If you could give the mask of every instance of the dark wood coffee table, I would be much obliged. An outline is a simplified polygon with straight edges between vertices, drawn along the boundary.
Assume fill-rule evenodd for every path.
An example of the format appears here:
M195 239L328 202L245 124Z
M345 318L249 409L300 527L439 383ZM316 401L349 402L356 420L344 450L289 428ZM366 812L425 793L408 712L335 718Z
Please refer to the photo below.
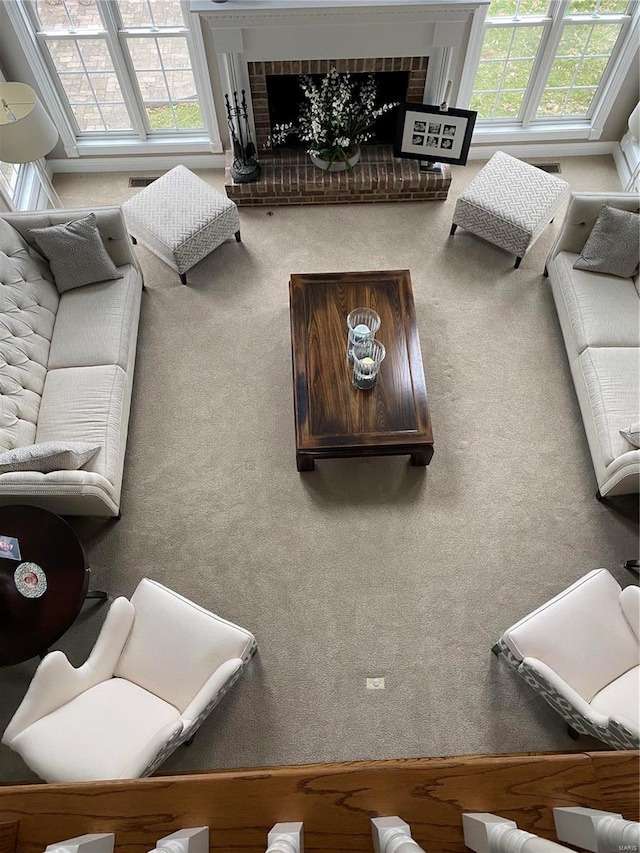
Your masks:
M0 506L0 537L11 537L18 540L21 560L0 558L0 666L19 663L37 655L43 656L51 645L62 636L75 620L86 598L107 599L107 593L88 590L90 571L83 548L74 531L62 518L46 510L26 505ZM25 563L33 563L41 569L46 579L46 589L41 596L32 598L24 597L17 588L14 578L15 570Z
M433 455L433 436L409 270L315 274L292 274L290 282L290 300L297 466L299 471L312 471L315 459L409 454L413 465L428 465ZM346 315L356 307L370 307L380 315L382 325L375 336L385 345L386 353L375 389L359 392L351 383L352 368L346 362L347 334Z

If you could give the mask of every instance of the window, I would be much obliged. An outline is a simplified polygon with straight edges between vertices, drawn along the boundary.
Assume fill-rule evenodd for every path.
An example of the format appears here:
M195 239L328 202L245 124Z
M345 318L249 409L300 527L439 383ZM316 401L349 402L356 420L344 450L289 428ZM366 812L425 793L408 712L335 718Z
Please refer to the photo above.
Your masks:
M21 180L23 168L21 164L11 164L0 161L0 193L10 208L14 207L17 198L19 185Z
M27 0L25 6L49 71L76 137L89 139L102 136L146 138L185 134L204 133L204 123L192 65L192 43L180 0Z
M638 4L631 0L492 0L486 22L483 45L470 107L478 111L479 125L519 125L524 128L556 121L590 121L633 17L638 15Z

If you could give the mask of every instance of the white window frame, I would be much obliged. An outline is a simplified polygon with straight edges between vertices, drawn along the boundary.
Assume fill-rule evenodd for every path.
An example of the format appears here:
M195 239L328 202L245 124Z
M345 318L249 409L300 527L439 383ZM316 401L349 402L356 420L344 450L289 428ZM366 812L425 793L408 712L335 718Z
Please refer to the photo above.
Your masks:
M478 119L474 132L474 143L568 140L581 139L596 140L600 138L607 118L615 102L618 92L634 61L640 34L640 3L635 3L624 14L591 16L587 15L564 15L571 0L551 0L552 15L529 17L520 26L541 25L545 28L518 119L511 118L483 120ZM566 24L598 22L604 19L622 23L620 34L599 87L595 95L586 118L534 116L545 86ZM482 27L477 26L470 43L458 100L459 105L467 107L471 101L475 78L479 65L485 32L490 27L515 25L512 18L489 18L485 14Z
M145 110L137 95L137 88L131 80L132 71L119 40L127 37L120 32L118 13L109 2L99 0L104 27L91 31L72 32L63 30L54 37L58 39L106 38L123 95L133 123L133 131L117 131L81 133L68 107L54 66L37 33L36 19L28 0L13 0L6 8L18 40L32 69L37 83L69 157L123 154L221 153L223 148L213 102L213 96L207 68L206 57L199 19L190 15L188 0L180 0L186 26L166 35L178 34L186 38L192 62L192 68L204 126L204 130L147 133L145 120L139 114ZM135 28L142 34L158 37L165 34L148 28Z

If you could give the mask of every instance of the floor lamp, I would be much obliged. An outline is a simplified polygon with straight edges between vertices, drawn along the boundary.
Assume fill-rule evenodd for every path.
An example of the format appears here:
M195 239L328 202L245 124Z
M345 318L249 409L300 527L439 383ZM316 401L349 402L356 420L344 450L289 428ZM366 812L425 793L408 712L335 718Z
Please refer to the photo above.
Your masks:
M58 140L58 131L32 88L22 83L0 83L0 160L14 164L32 163L37 172L44 190L55 208L61 206L61 202L52 184L41 159L54 148Z

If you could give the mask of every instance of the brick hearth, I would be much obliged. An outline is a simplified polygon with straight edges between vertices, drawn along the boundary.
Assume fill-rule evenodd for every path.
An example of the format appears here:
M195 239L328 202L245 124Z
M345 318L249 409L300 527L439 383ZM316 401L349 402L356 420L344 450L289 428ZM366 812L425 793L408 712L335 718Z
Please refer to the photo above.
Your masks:
M361 162L355 166L353 172L326 173L313 165L304 151L299 149L282 149L261 154L259 158L261 166L261 178L256 182L235 184L230 176L231 153L227 153L225 184L227 196L240 206L368 202L395 201L446 200L451 180L451 168L445 164L442 175L420 171L418 161L394 158L392 146L363 146Z

